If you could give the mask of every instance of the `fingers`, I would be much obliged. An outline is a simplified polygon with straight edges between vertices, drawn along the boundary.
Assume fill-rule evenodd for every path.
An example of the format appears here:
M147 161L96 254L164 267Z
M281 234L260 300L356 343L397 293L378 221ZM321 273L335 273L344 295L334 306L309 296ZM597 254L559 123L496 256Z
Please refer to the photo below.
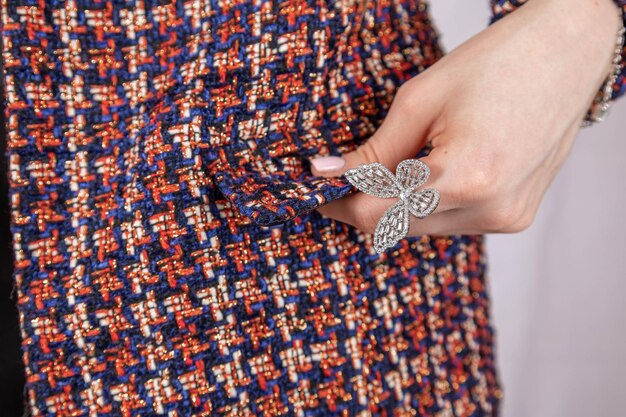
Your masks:
M420 159L431 168L431 173L428 179L418 190L429 188L435 188L440 194L439 204L433 213L420 219L410 214L410 225L409 236L424 234L478 233L476 218L470 210L463 211L458 208L471 199L472 192L459 193L458 183L464 183L452 174L447 173L445 167L448 161L446 160L447 148L442 146L433 149L429 155ZM381 217L393 204L397 202L399 198L380 198L360 192L334 201L317 209L324 216L355 226L366 233L373 233ZM468 187L472 187L470 183L466 183Z
M366 233L373 234L378 223L383 215L397 200L393 199L382 199L362 193L359 193L334 201L317 209L323 216L349 224ZM484 227L479 220L479 213L471 209L452 209L441 212L436 212L424 218L419 219L411 214L409 217L410 226L408 236L431 235L474 234L484 233Z
M439 191L440 197L439 202L434 212L423 218L419 219L413 215L409 215L409 236L414 236L426 234L434 234L474 233L478 232L471 227L471 217L456 208L460 205L460 196L454 190L455 179L444 170L446 163L445 156L448 152L442 146L432 149L429 155L420 159L430 167L430 174L427 180L419 189L433 188ZM398 198L380 198L362 192L358 192L317 208L317 211L325 216L353 226L366 233L373 234L378 223L387 210L398 201Z
M492 233L513 233L526 229L533 220L536 207L530 209L525 204L528 200L528 194L532 192L532 182L522 189L512 192L508 190L504 193L501 184L506 182L496 180L492 174L472 164L462 164L458 156L459 152L443 137L441 146L436 147L426 156L420 159L430 167L431 174L426 182L418 189L435 188L440 194L439 204L433 213L421 219L410 214L409 219L410 223L409 236L428 234L437 235ZM323 215L351 225L367 233L374 233L376 226L384 214L399 199L395 198L380 198L360 192L332 202L317 209ZM537 181L542 180L548 167L543 166L536 171Z
M393 172L398 163L416 155L426 142L434 127L435 122L439 114L442 100L436 97L445 97L441 91L433 92L431 87L434 83L427 79L425 72L403 84L396 94L385 120L376 132L367 141L354 151L338 157L334 156L318 158L311 160L312 172L316 175L329 177L342 175L346 170L356 167L361 164L380 162Z

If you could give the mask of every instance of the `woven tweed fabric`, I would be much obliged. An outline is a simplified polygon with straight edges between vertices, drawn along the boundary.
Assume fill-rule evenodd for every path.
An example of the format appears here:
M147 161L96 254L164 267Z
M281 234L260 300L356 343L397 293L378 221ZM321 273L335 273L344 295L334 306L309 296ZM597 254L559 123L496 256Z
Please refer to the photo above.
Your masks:
M119 0L3 0L2 33L16 285L26 371L29 411L35 416L347 416L496 416L501 395L494 364L483 235L406 238L387 254L376 254L370 236L319 215L314 208L354 191L344 179L314 178L306 161L314 155L338 154L356 148L379 126L399 85L434 63L443 54L425 4L419 1L231 0ZM495 16L514 9L514 5L493 3Z

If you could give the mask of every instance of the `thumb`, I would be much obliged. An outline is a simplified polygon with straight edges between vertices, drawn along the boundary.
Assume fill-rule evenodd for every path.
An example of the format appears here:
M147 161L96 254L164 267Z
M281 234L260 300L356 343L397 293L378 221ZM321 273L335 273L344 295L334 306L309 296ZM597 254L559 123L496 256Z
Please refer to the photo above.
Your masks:
M416 82L416 77L403 85L395 96L388 113L378 130L364 143L355 150L340 156L328 156L311 159L311 167L314 175L329 177L339 176L349 169L354 168L361 164L378 162L393 171L402 160L414 157L426 143L432 127L440 109L434 95L427 94L424 88Z

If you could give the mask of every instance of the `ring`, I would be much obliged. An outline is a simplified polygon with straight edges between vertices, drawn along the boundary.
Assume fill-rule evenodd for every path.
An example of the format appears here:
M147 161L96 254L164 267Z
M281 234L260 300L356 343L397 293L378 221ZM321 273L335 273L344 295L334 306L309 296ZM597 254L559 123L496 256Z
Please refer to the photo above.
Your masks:
M362 192L381 198L399 198L399 200L385 212L377 224L374 235L374 248L379 254L392 247L400 240L406 236L409 230L409 212L419 218L423 218L429 215L437 208L440 198L439 192L433 188L428 188L417 191L418 187L425 183L430 174L430 169L425 163L416 159L409 159L401 162L397 167L395 175L384 166L377 162L361 165L345 172L345 176L350 183Z

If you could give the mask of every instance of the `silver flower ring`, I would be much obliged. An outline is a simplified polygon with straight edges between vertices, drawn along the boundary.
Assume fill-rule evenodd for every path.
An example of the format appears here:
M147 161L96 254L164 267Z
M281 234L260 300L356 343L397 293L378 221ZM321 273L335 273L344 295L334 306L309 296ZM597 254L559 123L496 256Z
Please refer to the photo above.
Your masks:
M424 218L433 212L438 205L440 198L439 192L433 188L428 188L417 191L418 187L425 183L430 174L430 169L425 163L416 159L403 160L398 166L395 175L380 163L363 164L345 172L346 179L360 191L381 198L399 198L399 200L385 212L377 224L374 235L374 248L378 253L382 253L387 249L392 247L408 234L410 222L409 212L419 218Z

